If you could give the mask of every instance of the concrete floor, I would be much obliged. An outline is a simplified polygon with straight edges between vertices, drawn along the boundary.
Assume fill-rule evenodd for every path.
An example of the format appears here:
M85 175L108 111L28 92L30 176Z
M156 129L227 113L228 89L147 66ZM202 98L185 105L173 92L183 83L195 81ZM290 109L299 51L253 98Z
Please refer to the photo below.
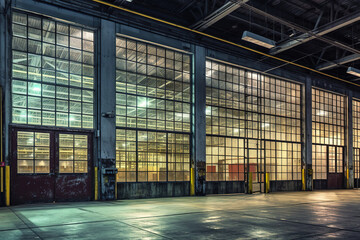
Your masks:
M298 192L245 195L215 195L204 197L185 197L158 199L134 200L124 200L108 202L92 202L41 204L17 206L6 208L0 208L0 239L6 240L11 239L260 239L320 239L325 238L360 239L360 190L335 190L333 191Z

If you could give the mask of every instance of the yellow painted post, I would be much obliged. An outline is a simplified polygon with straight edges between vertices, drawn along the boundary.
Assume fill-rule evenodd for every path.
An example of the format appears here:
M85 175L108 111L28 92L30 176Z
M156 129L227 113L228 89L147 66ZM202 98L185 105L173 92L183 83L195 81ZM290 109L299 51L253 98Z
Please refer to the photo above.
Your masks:
M195 194L195 172L194 168L191 168L191 172L190 183L190 196L194 196Z
M6 190L5 196L5 200L6 206L10 206L10 166L6 166L5 168L6 170L5 175L6 179L5 184L5 192Z
M249 172L249 176L247 177L249 177L248 182L248 194L252 194L253 192L253 182L252 178L253 174L252 172Z
M98 167L95 167L94 170L95 187L95 192L94 195L95 193L94 200L97 201L98 199Z
M346 174L347 184L346 188L349 189L350 188L349 185L349 170L350 169L346 168Z
M302 169L302 191L305 191L306 189L306 185L305 182L306 184L305 175L305 169Z
M266 182L265 187L265 193L269 193L270 186L270 182L269 173L266 173L266 177L265 182Z

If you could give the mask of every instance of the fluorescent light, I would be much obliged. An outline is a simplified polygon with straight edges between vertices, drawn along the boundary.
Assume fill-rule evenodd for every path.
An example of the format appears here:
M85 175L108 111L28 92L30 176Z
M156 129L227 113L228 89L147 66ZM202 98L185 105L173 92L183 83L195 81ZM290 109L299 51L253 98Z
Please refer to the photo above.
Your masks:
M257 34L246 31L244 31L242 36L242 40L250 42L261 46L267 48L271 48L275 47L275 41L269 39L262 36L258 35Z
M134 0L125 0L128 2L132 2Z
M349 67L347 71L348 74L351 74L355 76L360 77L360 70L352 67Z

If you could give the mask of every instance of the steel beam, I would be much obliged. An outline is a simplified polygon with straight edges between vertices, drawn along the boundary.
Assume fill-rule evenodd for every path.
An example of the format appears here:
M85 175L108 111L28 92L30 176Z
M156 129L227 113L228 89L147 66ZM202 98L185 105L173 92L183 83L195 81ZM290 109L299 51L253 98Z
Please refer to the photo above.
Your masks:
M316 67L316 69L321 71L331 69L336 67L340 65L355 61L360 59L360 54L352 54L336 60L331 62L327 62L319 65L319 66Z
M344 27L356 22L360 20L360 11L358 11L354 13L343 17L334 21L324 25L316 29L300 35L291 39L288 40L280 44L276 47L271 50L270 49L270 53L274 55L292 48L307 42L313 39L320 37L336 30Z
M196 30L202 31L204 30L215 23L231 13L237 9L243 4L247 2L249 0L239 0L237 1L230 1L226 3L221 7L213 12L207 16L202 20L191 26L191 28L195 29Z

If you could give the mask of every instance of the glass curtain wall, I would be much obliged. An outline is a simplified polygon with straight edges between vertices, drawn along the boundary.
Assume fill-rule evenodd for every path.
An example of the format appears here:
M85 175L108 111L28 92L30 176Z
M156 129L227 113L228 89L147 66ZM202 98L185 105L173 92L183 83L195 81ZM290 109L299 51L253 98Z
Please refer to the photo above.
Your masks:
M353 156L354 172L354 176L356 183L357 187L359 187L359 183L358 182L360 175L360 100L355 100L355 98L352 102L353 106L352 108L353 112Z
M257 161L261 158L266 164L266 172L270 173L270 180L301 180L301 85L267 76L231 65L212 60L207 60L206 65L206 123L207 181L243 181L247 170L254 171Z
M343 157L345 137L345 97L337 94L313 88L312 91L312 137L313 147L312 154L314 174L314 179L319 180L326 180L328 173L343 173Z
M117 181L122 182L147 182L170 181L190 181L190 144L191 122L191 60L190 55L176 50L124 37L117 37L116 43L116 162L118 170Z
M22 124L93 129L94 103L94 32L85 28L31 14L13 12L12 33L12 122L16 124Z

